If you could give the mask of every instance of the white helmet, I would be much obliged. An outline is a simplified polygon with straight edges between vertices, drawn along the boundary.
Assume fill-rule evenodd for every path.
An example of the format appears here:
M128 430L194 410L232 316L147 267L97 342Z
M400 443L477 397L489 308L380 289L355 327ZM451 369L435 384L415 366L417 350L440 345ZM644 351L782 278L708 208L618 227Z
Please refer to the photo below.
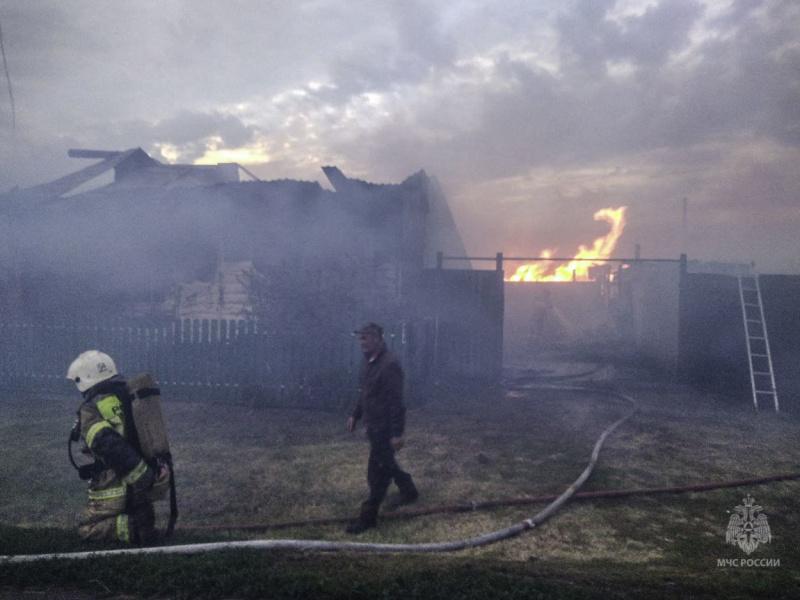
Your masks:
M109 379L117 374L116 366L110 356L102 352L95 350L90 350L82 353L72 362L68 370L66 377L75 382L79 391L84 392L98 383Z

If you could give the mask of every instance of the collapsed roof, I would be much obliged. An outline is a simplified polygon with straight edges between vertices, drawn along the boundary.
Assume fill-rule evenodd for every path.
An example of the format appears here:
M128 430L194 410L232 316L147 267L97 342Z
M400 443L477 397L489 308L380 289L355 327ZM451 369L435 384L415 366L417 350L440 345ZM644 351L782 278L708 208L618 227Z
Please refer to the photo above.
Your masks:
M0 261L0 271L49 281L100 282L106 287L161 290L178 282L209 280L220 261L252 261L255 266L335 260L352 264L392 264L409 273L436 265L436 252L464 256L464 248L447 202L436 179L419 170L398 184L377 184L349 178L333 165L322 168L334 191L323 188L318 182L288 180L262 181L236 163L213 165L173 165L160 163L139 148L122 151L70 150L71 157L98 161L55 181L25 189L17 189L0 196L0 232L9 250Z

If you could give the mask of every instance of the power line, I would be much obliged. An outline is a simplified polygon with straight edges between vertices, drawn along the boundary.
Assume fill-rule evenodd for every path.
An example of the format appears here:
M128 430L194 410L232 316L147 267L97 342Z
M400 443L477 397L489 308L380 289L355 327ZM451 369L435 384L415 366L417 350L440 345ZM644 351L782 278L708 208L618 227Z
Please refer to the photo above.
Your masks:
M15 107L12 86L7 64L3 43L2 29L0 26L0 55L2 53L3 65L8 87L12 117L12 131L16 131Z

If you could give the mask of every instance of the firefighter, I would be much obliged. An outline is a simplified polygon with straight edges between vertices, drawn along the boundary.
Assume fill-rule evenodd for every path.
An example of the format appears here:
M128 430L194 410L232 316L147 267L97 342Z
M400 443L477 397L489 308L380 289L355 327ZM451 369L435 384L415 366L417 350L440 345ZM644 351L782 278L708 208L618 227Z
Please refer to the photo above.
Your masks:
M75 383L84 400L80 407L71 440L84 439L84 453L93 457L96 462L79 467L79 476L88 482L88 501L79 523L79 535L85 540L118 540L139 545L151 545L157 542L158 534L155 527L155 513L152 501L169 482L169 470L166 465L149 464L141 454L130 408L129 395L124 378L119 374L111 357L97 350L89 350L79 355L68 368L67 377Z

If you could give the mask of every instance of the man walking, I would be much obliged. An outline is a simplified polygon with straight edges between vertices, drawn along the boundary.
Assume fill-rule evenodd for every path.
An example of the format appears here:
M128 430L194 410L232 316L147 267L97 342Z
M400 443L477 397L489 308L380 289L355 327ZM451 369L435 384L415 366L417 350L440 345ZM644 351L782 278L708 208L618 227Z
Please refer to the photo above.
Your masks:
M359 517L347 526L347 533L359 534L377 525L377 517L380 506L385 498L390 484L393 480L400 490L400 498L394 507L411 503L417 500L419 494L410 475L399 468L394 455L404 446L405 408L403 400L403 372L399 360L385 345L382 327L374 323L365 323L356 333L364 355L360 372L360 390L355 408L347 423L348 430L353 434L358 420L364 417L370 448L367 475L369 498L361 504Z

